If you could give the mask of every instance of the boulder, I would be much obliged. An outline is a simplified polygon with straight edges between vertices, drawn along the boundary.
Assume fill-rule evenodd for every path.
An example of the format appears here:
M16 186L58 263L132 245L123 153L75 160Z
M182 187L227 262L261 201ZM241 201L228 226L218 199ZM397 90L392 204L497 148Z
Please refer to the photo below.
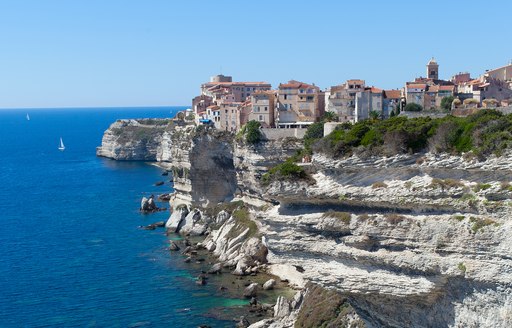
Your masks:
M291 313L290 304L288 300L284 297L283 296L279 296L274 307L274 317L278 318L287 316Z
M221 273L222 269L222 264L220 263L216 263L206 272L209 274L216 274Z
M270 279L263 284L263 289L266 290L270 290L274 288L276 284L276 281L274 279Z
M239 321L236 326L238 328L245 328L249 327L250 323L249 322L245 317L246 316L241 316Z
M206 283L206 277L202 275L201 275L197 277L196 284L199 285L206 285L207 281Z
M166 223L165 226L168 232L179 232L179 227L184 218L186 217L188 213L188 209L186 207L182 207L173 211Z
M256 296L258 287L258 283L252 283L247 287L246 287L243 293L243 296L247 298L251 298Z
M160 186L164 184L166 182L162 181L159 181L154 184L156 186Z
M143 213L151 213L159 211L165 210L165 208L159 208L157 207L155 202L154 201L154 195L151 195L149 198L143 197L141 201L140 209L139 210Z
M179 251L180 249L180 248L174 241L170 241L170 243L169 250L172 251Z

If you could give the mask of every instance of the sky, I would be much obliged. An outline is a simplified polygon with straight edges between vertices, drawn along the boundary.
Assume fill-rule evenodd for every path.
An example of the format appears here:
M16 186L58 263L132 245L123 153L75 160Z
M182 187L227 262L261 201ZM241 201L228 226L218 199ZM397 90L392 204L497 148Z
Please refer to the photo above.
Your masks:
M0 0L0 108L163 106L190 106L192 98L200 93L200 84L208 81L210 76L218 74L231 75L235 81L266 81L277 87L279 83L293 79L316 84L323 89L353 78L364 79L366 84L386 89L401 88L406 81L425 75L426 64L433 55L439 64L440 78L447 79L458 72L466 71L477 77L487 69L507 65L512 59L512 47L509 14L512 9L512 1L433 0L425 1L330 1L326 0L304 1L254 0L250 1L206 0Z

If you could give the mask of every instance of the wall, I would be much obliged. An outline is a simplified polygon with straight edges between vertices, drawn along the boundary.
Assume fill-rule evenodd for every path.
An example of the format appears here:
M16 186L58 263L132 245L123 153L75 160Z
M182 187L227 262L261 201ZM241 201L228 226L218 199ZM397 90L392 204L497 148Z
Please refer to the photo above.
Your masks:
M260 130L264 136L267 140L276 140L291 137L302 139L304 136L307 129L303 128L301 129L297 128L289 129L277 129L263 128Z

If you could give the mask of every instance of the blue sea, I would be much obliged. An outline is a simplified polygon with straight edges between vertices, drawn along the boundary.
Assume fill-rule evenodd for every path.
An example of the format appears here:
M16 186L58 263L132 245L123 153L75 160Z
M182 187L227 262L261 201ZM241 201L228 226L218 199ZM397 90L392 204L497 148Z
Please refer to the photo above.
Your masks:
M141 197L172 191L169 177L161 177L162 170L146 163L115 161L96 157L95 148L100 145L104 130L118 118L171 117L182 108L120 108L0 110L0 327L195 327L204 324L214 327L233 327L233 322L212 317L219 307L241 305L244 301L219 295L214 286L198 286L193 282L197 273L183 262L183 255L167 251L168 239L163 230L146 231L137 227L168 219L168 211L145 216L138 212ZM61 136L67 148L62 152L57 149ZM166 185L157 187L153 183L165 179ZM28 112L30 120L25 119Z

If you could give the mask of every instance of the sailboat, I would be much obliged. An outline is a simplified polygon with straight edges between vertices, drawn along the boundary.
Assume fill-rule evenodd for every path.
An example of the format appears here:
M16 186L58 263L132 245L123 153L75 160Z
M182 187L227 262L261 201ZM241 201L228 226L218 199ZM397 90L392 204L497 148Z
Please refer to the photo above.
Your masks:
M65 147L61 136L60 140L60 144L58 148L60 151L64 151L65 149Z
M29 122L30 121L30 117L28 113L26 114L26 118Z

